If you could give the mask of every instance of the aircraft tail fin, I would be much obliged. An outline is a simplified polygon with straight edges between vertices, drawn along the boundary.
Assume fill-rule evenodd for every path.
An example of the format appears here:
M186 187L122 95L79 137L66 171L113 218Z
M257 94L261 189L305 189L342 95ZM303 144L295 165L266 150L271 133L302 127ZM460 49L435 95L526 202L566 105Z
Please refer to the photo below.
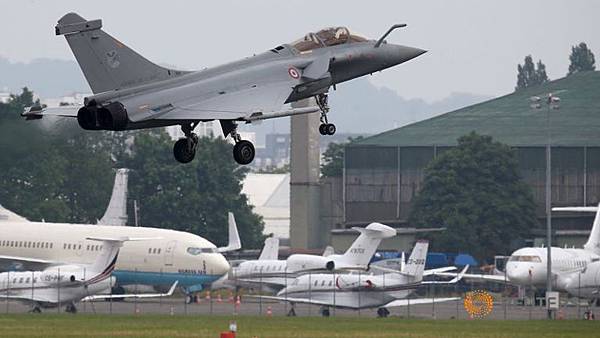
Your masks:
M552 208L552 211L558 211L581 212L596 212L592 227L589 237L587 241L584 245L584 249L590 251L600 254L600 203L598 206L576 207L556 207Z
M228 252L238 250L242 248L241 243L234 214L232 212L228 212L228 245L224 247L219 247L218 250L220 252Z
M99 225L122 226L126 226L128 218L127 213L127 204L128 182L128 169L118 169L116 174L111 198L108 206L102 218L97 222Z
M102 248L99 254L89 268L94 273L98 275L86 281L89 283L93 283L98 277L99 281L101 277L106 278L111 274L115 267L119 251L125 241L130 239L126 237L114 238L100 238L90 237L86 239L102 242Z
M168 69L154 64L102 30L102 20L87 21L76 13L69 13L60 18L55 28L56 35L64 35L94 94L103 92L137 86L144 84L163 80L181 75L187 72Z
M258 260L276 260L278 259L279 249L279 238L272 237L268 237L270 238L265 239L265 243Z
M370 223L366 228L356 227L352 228L360 232L360 234L347 251L341 257L345 265L358 267L366 267L375 253L382 239L392 237L396 235L396 230L386 225L378 223Z
M420 240L416 242L416 243L409 258L405 265L404 271L403 272L407 275L414 277L417 281L421 281L423 277L428 250L429 241Z

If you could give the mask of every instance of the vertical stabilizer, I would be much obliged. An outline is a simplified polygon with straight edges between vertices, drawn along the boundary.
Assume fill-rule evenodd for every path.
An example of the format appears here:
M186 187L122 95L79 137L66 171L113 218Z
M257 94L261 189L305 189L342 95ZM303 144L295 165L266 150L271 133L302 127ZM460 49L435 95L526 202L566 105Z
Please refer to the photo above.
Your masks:
M276 260L278 259L279 247L279 239L274 237L270 237L265 240L265 243L262 251L258 259L259 260Z
M233 251L241 249L241 242L238 231L237 226L235 219L234 214L228 211L228 245L225 247L219 247L218 250L220 253Z
M584 249L595 252L596 254L600 254L600 204L596 208L596 212L589 238L588 239L584 246Z
M415 277L416 281L421 281L423 276L428 250L428 241L420 240L416 242L416 243L409 258L405 265L403 272L407 275Z
M396 230L386 225L378 223L371 223L365 228L354 227L354 229L360 232L359 237L355 240L347 251L340 257L343 264L338 264L336 261L336 266L356 267L359 268L366 267L375 253L382 239L392 237L396 235Z
M128 169L118 169L116 174L112 193L110 201L104 215L98 222L99 225L124 226L127 224L127 204L128 182Z
M87 20L75 13L69 13L60 18L55 28L56 35L64 35L93 92L97 93L137 86L178 76L187 73L161 67L151 62L102 30L102 20Z

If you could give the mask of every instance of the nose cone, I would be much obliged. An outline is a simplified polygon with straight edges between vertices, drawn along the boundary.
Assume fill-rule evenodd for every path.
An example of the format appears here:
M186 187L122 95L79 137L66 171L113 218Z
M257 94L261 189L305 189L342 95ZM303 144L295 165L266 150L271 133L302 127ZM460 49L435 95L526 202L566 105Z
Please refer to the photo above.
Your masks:
M218 275L223 275L229 272L230 268L230 265L223 255L219 254L216 254L213 261L213 274Z
M387 47L388 47L387 56L387 60L390 64L394 65L403 63L419 56L427 52L421 49L412 47L397 45L388 44Z

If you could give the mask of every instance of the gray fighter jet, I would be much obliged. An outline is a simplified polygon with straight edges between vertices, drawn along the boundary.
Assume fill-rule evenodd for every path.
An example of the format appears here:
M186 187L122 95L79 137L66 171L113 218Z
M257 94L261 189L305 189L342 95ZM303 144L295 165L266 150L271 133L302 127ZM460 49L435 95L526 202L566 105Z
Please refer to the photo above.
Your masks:
M28 119L38 119L46 115L76 117L81 128L88 130L111 130L115 131L180 125L185 136L175 143L173 152L176 159L183 163L193 161L199 138L192 132L199 122L219 120L225 137L231 136L235 142L233 150L234 159L240 164L248 164L254 159L255 149L251 142L242 139L237 132L237 124L293 115L321 112L321 123L319 130L322 135L333 135L337 129L328 120L327 92L331 86L403 63L424 53L421 49L391 44L384 40L393 30L407 25L393 25L379 40L369 40L351 33L346 27L329 28L308 34L295 42L280 45L263 53L237 61L199 71L182 71L161 67L149 61L102 30L102 20L87 21L76 13L68 13L59 20L55 28L56 35L64 35L94 94L85 98L83 108L77 106L53 108L29 107L22 115ZM315 98L317 106L285 109L283 105L311 97Z

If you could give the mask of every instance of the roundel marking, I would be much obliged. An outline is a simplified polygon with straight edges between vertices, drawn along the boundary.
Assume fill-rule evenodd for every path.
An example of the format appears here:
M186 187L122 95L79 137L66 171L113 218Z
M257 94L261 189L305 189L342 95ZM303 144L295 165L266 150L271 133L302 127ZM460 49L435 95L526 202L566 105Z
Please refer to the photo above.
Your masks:
M299 72L296 68L292 67L291 66L288 70L289 75L293 78L296 79L298 79L300 76Z

